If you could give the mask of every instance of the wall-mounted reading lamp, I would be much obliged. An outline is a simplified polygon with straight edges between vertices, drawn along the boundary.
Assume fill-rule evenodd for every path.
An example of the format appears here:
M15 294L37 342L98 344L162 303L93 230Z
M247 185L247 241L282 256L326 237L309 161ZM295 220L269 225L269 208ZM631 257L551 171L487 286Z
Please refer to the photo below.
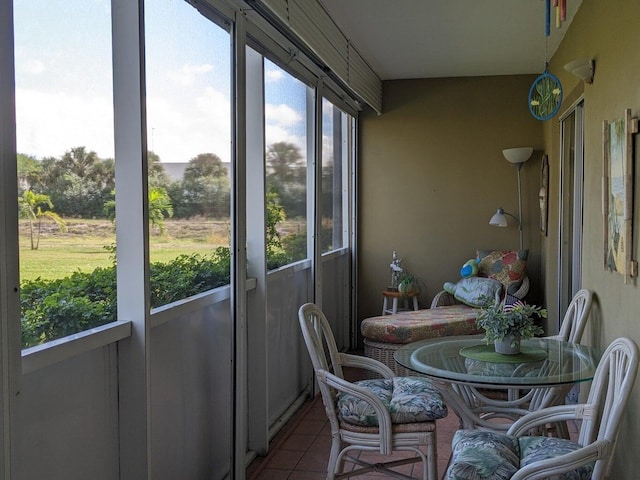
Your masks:
M521 147L503 150L503 154L508 161L515 166L517 173L518 197L519 204L518 217L506 212L502 208L498 208L496 213L491 218L489 222L490 225L494 226L507 227L507 220L505 216L510 216L518 223L520 243L520 250L523 250L522 206L521 187L520 171L522 164L530 158L533 152L533 147Z
M595 65L593 60L589 58L581 58L565 64L563 68L586 83L590 85L593 81L594 73L594 69Z

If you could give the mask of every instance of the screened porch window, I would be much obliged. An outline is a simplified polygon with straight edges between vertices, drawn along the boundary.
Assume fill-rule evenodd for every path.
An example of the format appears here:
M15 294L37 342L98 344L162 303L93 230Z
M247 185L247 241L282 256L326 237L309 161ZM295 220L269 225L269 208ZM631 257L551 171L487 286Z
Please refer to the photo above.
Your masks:
M22 347L29 347L115 320L116 304L114 255L115 229L103 210L114 188L114 150L110 3L102 1L70 0L33 0L14 3L18 172L19 243L20 253Z

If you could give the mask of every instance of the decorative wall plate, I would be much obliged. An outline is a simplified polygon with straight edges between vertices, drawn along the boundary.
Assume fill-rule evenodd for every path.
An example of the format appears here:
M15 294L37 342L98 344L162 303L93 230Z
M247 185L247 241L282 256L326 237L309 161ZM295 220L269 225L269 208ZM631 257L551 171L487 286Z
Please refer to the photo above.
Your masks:
M562 86L560 80L554 75L546 71L536 78L531 86L529 93L529 108L532 115L539 120L547 120L553 117L558 111L562 102Z

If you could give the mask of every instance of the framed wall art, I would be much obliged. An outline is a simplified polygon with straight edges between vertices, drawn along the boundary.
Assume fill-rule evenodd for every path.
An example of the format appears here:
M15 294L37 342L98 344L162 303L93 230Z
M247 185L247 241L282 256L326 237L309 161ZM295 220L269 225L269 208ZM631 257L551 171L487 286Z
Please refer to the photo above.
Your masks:
M542 234L547 235L548 218L549 178L549 172L548 157L545 153L542 158L541 169L541 186L539 192L540 216L540 229Z
M625 283L630 283L631 277L637 276L637 261L632 261L633 203L633 150L632 135L638 131L638 124L637 117L631 117L631 109L626 109L624 117L610 123L606 119L603 123L603 155L604 159L603 180L603 216L604 238L604 263L605 269L619 273L624 276Z

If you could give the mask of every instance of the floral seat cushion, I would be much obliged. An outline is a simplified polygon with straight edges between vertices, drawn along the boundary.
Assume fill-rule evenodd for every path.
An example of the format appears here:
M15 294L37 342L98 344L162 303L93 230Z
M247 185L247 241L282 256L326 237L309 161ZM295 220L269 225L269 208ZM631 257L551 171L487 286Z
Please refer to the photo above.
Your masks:
M452 443L452 458L445 476L446 480L508 480L521 468L534 462L556 457L577 450L581 446L570 440L548 437L526 436L520 438L502 433L477 430L459 430L455 433ZM593 469L592 464L555 477L558 480L590 480Z
M447 416L448 412L446 404L437 389L426 379L418 377L395 377L391 379L374 379L355 382L358 386L366 388L376 395L388 409L394 424L432 421ZM337 405L338 413L341 419L351 424L368 427L378 425L378 420L371 405L353 395L341 393L338 397Z
M477 310L466 305L457 305L431 309L426 309L368 318L361 322L361 332L363 337L371 341L398 344L405 344L425 339L457 335L477 334L483 332L476 325Z
M523 467L537 461L549 459L572 452L580 448L580 445L570 440L559 438L530 436L532 437L519 437L520 457L520 466ZM569 480L586 480L590 479L593 472L594 465L591 464L583 466L560 477Z

